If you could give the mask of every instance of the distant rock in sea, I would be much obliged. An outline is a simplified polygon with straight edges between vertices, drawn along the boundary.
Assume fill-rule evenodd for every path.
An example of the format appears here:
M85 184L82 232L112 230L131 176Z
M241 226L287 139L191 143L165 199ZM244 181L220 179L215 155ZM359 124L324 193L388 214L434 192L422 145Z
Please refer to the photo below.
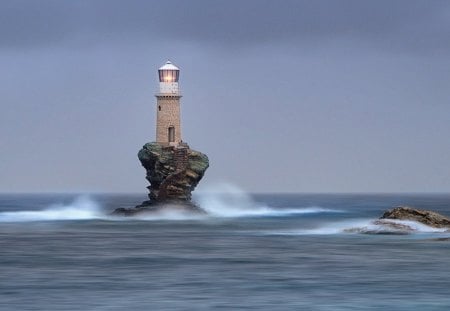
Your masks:
M436 228L450 228L450 219L442 215L432 211L418 209L406 206L399 206L385 212L379 219L389 219L406 220L419 222L425 225Z
M138 154L138 157L142 165L146 170L146 178L151 185L147 187L149 190L149 200L144 202L134 208L117 208L113 214L129 216L145 212L156 212L166 209L204 213L202 209L195 205L191 200L193 191L203 177L209 165L208 157L204 154L189 148L188 144L182 143L177 146L166 146L155 142L145 144Z
M368 234L409 234L423 230L427 231L432 230L436 232L449 232L450 228L450 219L442 215L432 211L416 209L416 208L405 206L399 206L385 212L379 219L371 222L367 225L362 227L356 227L345 229L344 232L348 232ZM417 228L417 223L425 225L422 229Z

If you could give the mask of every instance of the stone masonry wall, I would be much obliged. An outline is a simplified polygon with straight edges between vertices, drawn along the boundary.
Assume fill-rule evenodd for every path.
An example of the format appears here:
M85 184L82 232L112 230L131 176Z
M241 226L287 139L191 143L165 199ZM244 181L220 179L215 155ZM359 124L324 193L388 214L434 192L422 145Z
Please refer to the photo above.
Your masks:
M175 143L181 143L181 132L180 109L180 96L162 95L157 95L157 108L156 106L157 114L156 141L162 144L169 144L169 127L173 126L175 130Z

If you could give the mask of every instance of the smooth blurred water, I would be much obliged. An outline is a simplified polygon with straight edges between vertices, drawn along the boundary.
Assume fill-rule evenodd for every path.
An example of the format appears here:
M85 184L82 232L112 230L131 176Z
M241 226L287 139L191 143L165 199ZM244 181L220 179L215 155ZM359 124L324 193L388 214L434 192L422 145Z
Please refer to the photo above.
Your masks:
M173 214L164 214L138 219L115 218L109 214L116 208L134 206L146 198L141 195L0 195L0 310L375 310L450 310L450 240L450 233L434 232L425 228L412 235L371 235L343 232L344 229L366 224L394 205L406 204L450 215L450 195L248 195L237 190L224 194L205 194L195 197L211 215L198 217Z

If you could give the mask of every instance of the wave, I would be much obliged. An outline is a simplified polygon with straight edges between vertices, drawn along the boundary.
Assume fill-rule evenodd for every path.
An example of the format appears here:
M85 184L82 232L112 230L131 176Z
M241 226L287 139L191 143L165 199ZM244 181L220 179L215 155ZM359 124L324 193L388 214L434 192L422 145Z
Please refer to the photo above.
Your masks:
M428 226L419 222L406 220L382 219L376 219L378 220L373 220L367 225L362 227L350 228L346 229L346 232L350 232L374 234L400 234L423 233L439 233L446 232L448 228L437 228Z
M237 207L228 205L220 204L214 203L216 204L204 205L201 206L207 211L208 215L215 217L225 217L229 218L238 217L279 217L300 215L309 214L326 213L341 212L339 211L318 207L290 208L273 208L265 206L260 206L256 205L250 208L244 208L237 206Z
M68 205L60 204L55 204L43 210L36 210L0 212L0 222L28 222L51 221L86 220L128 221L172 220L187 220L202 219L206 217L203 215L196 215L191 213L169 209L157 212L129 217L115 216L103 211L98 203L88 196L80 196Z
M204 220L208 218L208 215L202 214L193 213L185 211L182 211L174 209L169 209L160 211L156 212L152 212L147 214L139 214L131 217L113 216L110 217L109 220L128 221L177 221Z
M140 220L144 221L165 220L201 220L215 218L267 217L286 217L300 215L326 213L339 213L345 211L325 208L318 206L294 207L275 208L254 201L250 195L236 186L229 184L220 184L209 188L209 190L196 195L195 197L200 206L206 213L205 215L193 214L185 211L181 211L174 209L168 209L149 214L138 215L131 217L120 217L111 215L100 208L100 205L88 196L81 196L77 198L69 204L54 204L43 210L34 210L18 211L0 212L0 222L20 222L43 221L74 220L92 220L99 219L111 221L127 221Z
M211 187L206 191L199 194L197 200L201 208L205 210L210 216L217 217L280 217L292 215L321 213L333 213L344 212L341 210L330 209L314 206L286 208L274 208L254 201L250 195L241 189L233 185L223 183Z
M281 235L320 235L347 234L355 233L364 234L410 234L433 233L440 233L449 232L447 228L436 228L428 226L418 222L412 221L399 220L385 219L381 220L377 219L354 219L351 220L328 223L315 228L309 229L294 230L274 232L270 234Z
M69 220L84 220L105 218L98 204L87 196L80 196L71 203L67 205L57 204L53 205L46 209L34 211L20 211L0 212L0 222L19 222L42 221Z

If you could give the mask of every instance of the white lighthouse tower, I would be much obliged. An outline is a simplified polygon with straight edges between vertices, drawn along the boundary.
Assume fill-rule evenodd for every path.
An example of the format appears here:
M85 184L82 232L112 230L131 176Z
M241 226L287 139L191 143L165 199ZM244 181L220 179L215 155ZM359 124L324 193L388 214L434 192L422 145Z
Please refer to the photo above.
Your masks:
M178 84L180 71L178 67L173 64L168 60L166 64L159 68L158 72L159 74L159 93L156 94L157 102L156 142L162 145L169 146L177 146L182 142L181 133L180 102L181 95L180 93Z

